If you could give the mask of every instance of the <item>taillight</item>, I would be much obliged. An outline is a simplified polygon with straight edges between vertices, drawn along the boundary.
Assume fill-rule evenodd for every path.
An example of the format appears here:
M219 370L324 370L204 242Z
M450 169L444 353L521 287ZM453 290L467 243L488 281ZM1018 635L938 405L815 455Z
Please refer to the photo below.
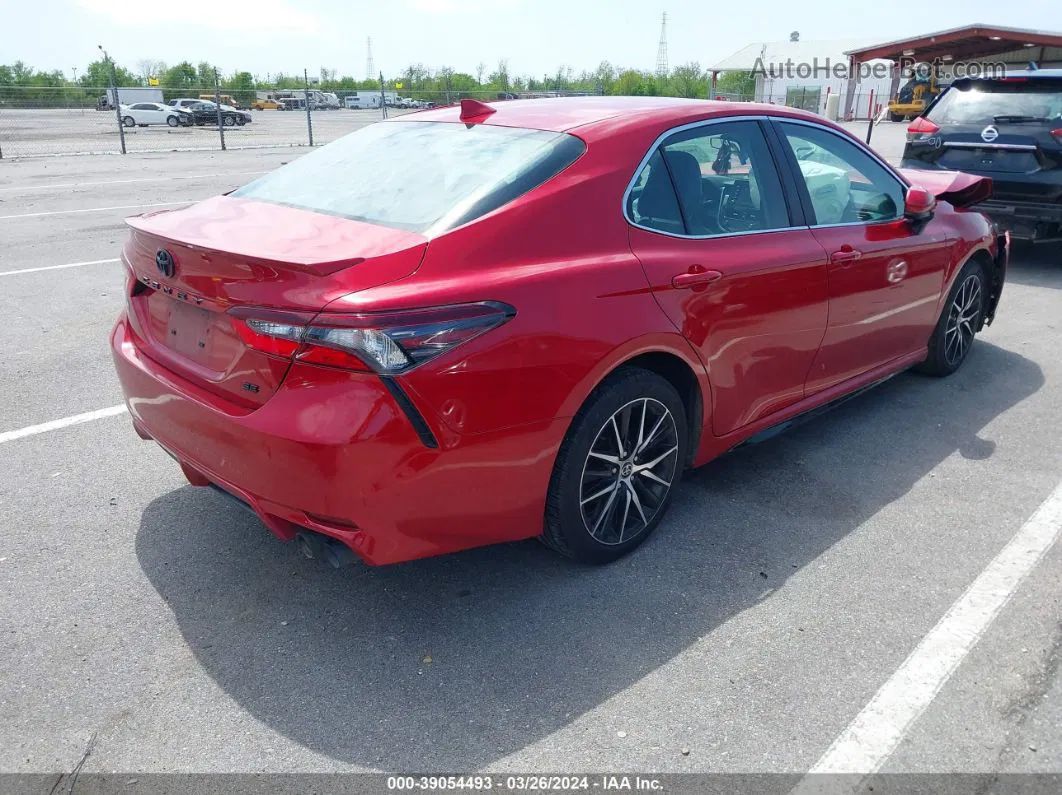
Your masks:
M1050 131L1050 134L1058 143L1062 144L1062 128L1058 128Z
M939 132L941 128L937 125L924 117L917 117L907 129L907 141L910 142L923 139L922 138Z
M506 322L516 314L510 305L494 302L475 303L382 313L321 314L311 319L299 314L242 307L230 310L233 325L245 345L266 354L344 369L369 370L389 375L400 373L442 354Z

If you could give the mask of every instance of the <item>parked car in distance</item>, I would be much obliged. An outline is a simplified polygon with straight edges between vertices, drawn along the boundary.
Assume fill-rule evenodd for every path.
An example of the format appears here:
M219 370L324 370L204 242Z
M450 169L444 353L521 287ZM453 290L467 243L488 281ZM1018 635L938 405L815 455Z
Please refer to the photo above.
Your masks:
M991 177L993 185L992 197L977 207L1014 236L1040 242L1062 242L1062 69L1013 72L1002 78L957 79L909 126L902 164L906 168L961 171Z
M138 102L130 105L121 105L121 116L123 125L129 129L136 126L145 127L152 125L166 125L170 127L189 126L193 123L193 116L188 112L156 102Z
M251 112L223 104L221 106L223 113L227 116L233 116L237 125L240 126L253 122L253 116Z
M184 98L171 100L171 106L191 113L196 126L218 125L218 112L217 107L212 101ZM245 123L251 118L250 112L244 111L239 111L233 108L226 108L222 105L221 123L226 126L234 126Z
M286 110L285 102L270 98L265 99L256 99L251 106L253 110Z
M235 109L239 109L239 104L232 96L225 94L221 94L218 98L223 105L227 105ZM198 99L207 101L214 102L216 98L214 94L201 94Z
M645 97L593 97L486 103L473 101L368 125L224 196L127 220L133 231L121 255L127 275L126 304L111 334L112 353L134 428L173 455L192 485L211 486L251 507L273 533L337 564L353 558L383 564L531 537L578 561L602 563L631 551L659 525L684 472L743 444L758 442L908 368L943 377L962 367L980 330L994 319L1008 260L1007 238L970 206L991 191L988 179L953 172L897 171L844 129L808 112L782 106Z

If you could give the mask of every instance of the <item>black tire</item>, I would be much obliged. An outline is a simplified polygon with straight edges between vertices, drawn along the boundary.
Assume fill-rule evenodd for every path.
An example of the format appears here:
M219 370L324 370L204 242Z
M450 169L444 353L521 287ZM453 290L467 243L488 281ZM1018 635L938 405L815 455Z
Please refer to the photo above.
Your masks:
M980 262L970 259L963 267L955 280L929 342L927 359L915 369L926 374L939 377L950 375L958 370L968 355L973 343L976 332L980 329L988 295L986 273Z
M178 127L180 123L178 117L172 115L167 117L167 125L172 128Z
M687 460L688 428L683 401L673 386L658 374L632 366L615 372L594 390L576 416L558 453L549 487L541 541L554 550L579 562L601 564L620 558L643 542L663 518Z
M231 116L223 116L222 120L224 125L230 127L235 126L236 122L235 117Z
M122 124L127 128L131 128L136 126L136 123L133 117L127 116L122 118Z
M905 120L905 115L900 113L894 113L890 112L889 117L892 122L901 122Z

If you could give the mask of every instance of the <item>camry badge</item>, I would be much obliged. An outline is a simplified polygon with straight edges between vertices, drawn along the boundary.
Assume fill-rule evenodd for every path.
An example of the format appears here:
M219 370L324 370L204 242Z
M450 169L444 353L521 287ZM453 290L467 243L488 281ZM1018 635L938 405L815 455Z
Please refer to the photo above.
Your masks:
M987 143L990 143L994 141L998 138L999 134L998 130L993 126L989 124L981 133L981 139Z
M173 255L165 249L160 249L156 252L155 259L155 263L158 270L164 277L171 278L175 275L176 267L175 261Z

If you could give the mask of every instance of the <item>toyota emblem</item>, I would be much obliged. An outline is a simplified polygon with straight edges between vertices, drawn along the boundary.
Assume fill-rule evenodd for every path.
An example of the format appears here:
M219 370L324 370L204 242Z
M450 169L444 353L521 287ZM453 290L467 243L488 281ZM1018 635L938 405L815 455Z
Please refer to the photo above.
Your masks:
M155 263L158 270L164 277L171 278L175 275L176 267L175 261L172 254L165 249L160 249L156 252L155 259Z
M981 136L982 140L989 144L998 138L999 134L998 130L993 125L989 125L982 131Z

